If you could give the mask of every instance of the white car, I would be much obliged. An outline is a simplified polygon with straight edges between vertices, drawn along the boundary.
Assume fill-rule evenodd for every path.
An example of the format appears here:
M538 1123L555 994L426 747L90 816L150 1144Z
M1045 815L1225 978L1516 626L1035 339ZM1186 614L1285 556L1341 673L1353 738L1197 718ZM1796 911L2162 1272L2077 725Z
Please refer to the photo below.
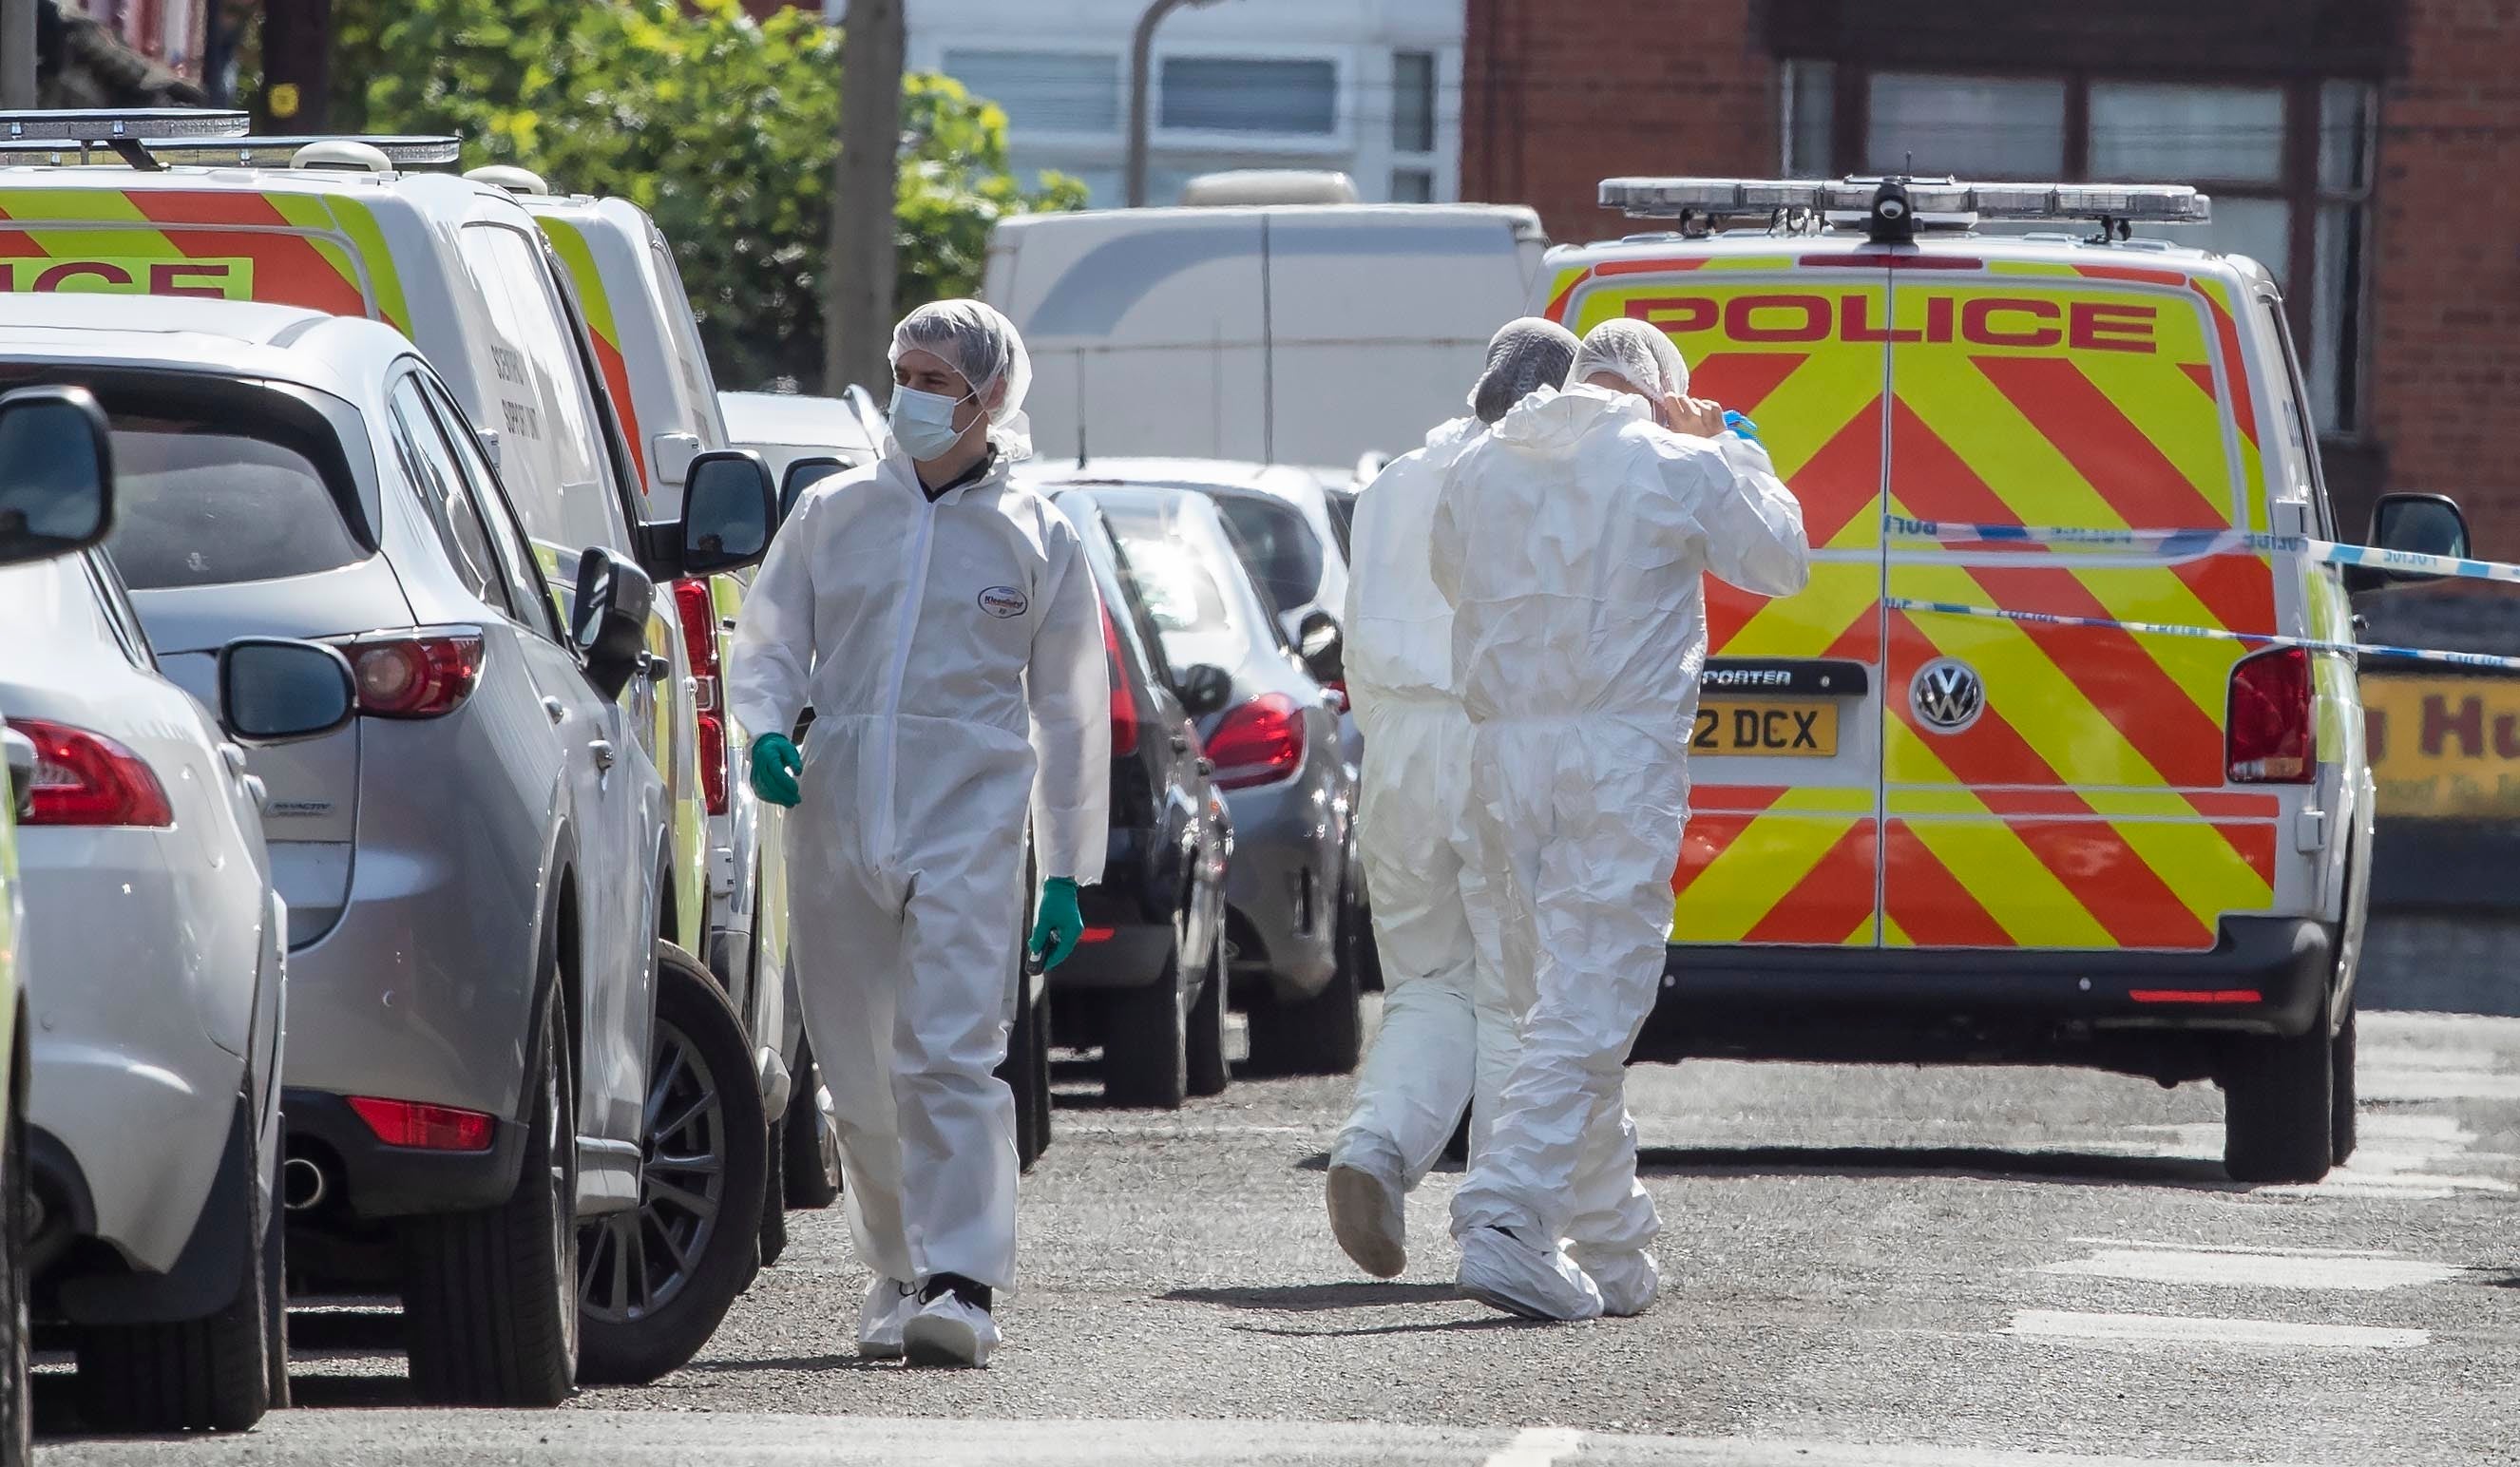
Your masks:
M111 559L90 552L0 570L0 622L21 634L0 640L0 704L37 756L17 841L27 913L24 958L46 981L30 985L28 1144L36 1204L27 1254L36 1313L70 1325L83 1414L93 1423L137 1429L248 1428L287 1392L278 1188L287 912L274 885L260 823L263 793L241 746L328 734L351 716L353 674L339 652L310 644L245 638L219 652L219 698L243 729L224 731L195 699L161 675ZM106 481L112 461L103 414L83 390L38 387L58 414L51 469Z

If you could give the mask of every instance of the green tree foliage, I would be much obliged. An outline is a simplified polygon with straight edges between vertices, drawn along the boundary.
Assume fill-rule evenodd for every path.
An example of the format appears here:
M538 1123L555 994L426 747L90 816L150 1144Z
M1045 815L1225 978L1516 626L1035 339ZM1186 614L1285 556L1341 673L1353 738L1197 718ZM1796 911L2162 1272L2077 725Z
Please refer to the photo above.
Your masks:
M335 128L381 133L452 133L466 139L466 166L506 161L536 170L561 190L630 199L652 213L671 241L722 387L751 387L788 377L811 386L822 369L822 306L841 78L838 31L797 9L757 23L726 0L336 0ZM905 79L904 151L898 197L901 307L978 289L990 227L1007 213L1082 207L1083 185L1055 175L1029 191L1008 169L1005 113L949 78L916 72Z

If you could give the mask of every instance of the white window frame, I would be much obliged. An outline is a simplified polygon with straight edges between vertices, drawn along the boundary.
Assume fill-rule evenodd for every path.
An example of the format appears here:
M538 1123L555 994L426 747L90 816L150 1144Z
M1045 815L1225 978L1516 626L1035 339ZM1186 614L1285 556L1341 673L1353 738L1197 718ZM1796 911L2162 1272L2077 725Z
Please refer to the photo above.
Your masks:
M1150 62L1148 108L1150 146L1182 154L1266 154L1307 158L1331 158L1359 154L1356 90L1360 71L1356 48L1235 42L1195 42L1156 47ZM1172 60L1327 62L1332 67L1334 111L1331 132L1322 134L1276 133L1232 130L1172 128L1162 124L1166 63Z
M1127 53L1072 44L1036 44L1031 36L992 37L983 40L967 36L935 43L924 60L916 67L951 76L945 63L952 51L977 51L1113 60L1114 67L1115 124L1109 131L1030 125L1009 113L1009 139L1051 145L1067 144L1125 145L1129 111L1129 68Z

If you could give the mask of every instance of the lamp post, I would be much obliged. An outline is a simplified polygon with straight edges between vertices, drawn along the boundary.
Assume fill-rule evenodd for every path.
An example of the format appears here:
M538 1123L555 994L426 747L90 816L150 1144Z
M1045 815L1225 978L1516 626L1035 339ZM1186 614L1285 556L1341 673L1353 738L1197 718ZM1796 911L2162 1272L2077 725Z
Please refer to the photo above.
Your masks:
M1184 6L1206 6L1218 0L1152 0L1136 26L1132 47L1130 111L1126 164L1127 204L1133 208L1147 204L1147 176L1149 127L1148 107L1151 44L1156 27L1169 13Z

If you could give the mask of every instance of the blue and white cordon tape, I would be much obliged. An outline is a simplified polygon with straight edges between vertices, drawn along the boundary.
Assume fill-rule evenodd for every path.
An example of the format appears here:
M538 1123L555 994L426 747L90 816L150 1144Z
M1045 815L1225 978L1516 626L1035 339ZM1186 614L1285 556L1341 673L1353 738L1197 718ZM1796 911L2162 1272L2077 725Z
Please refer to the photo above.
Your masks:
M2218 529L2112 530L1932 521L1889 514L1884 525L1890 537L1958 543L2124 549L2185 558L2231 553L2298 554L2318 562L2520 585L2520 564L2339 544L2305 537ZM2125 631L2129 634L2230 642L2268 648L2295 647L2314 652L2503 672L2520 672L2520 657L2307 639L2208 628L2029 611L1891 596L1884 599L1888 607L1912 613L1958 616L2059 627Z

